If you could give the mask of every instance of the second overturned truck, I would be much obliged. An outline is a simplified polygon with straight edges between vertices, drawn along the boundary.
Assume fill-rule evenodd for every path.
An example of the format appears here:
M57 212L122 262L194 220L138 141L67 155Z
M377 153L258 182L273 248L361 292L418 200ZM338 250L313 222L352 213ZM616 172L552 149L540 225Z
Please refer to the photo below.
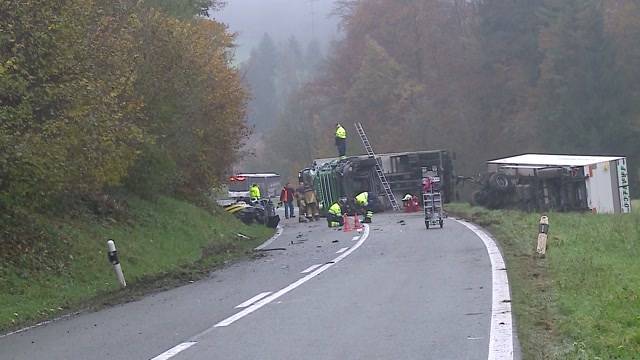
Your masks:
M318 205L321 212L325 213L328 208L342 197L351 198L364 191L370 192L370 205L374 212L380 212L391 207L376 172L376 159L363 155L341 159L331 158L314 160L314 166L299 171L299 181L309 184L313 184L318 200ZM377 155L393 193L399 198L408 193L417 195L421 193L422 168L436 168L441 178L441 190L444 203L453 200L454 194L454 178L453 162L449 152L445 150L433 150L379 154Z
M626 158L621 156L594 156L539 154L524 154L516 156L488 161L488 172L476 181L482 187L473 194L473 200L475 204L495 209L500 208L516 208L527 211L590 211L596 213L631 213L631 202Z

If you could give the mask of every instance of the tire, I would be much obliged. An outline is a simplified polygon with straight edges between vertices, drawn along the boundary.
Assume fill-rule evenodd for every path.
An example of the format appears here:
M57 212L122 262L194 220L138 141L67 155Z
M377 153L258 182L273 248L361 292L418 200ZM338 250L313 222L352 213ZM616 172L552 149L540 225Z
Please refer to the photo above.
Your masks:
M489 186L494 189L501 192L505 192L510 190L513 188L513 184L509 176L501 173L493 173L489 178Z

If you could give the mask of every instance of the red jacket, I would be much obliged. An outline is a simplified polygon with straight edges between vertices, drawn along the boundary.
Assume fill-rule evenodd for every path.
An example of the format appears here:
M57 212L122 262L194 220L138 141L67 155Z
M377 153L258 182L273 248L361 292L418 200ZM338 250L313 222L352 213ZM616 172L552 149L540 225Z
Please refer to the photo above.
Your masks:
M280 201L283 202L292 202L294 199L294 190L291 188L283 187L283 188L280 195Z

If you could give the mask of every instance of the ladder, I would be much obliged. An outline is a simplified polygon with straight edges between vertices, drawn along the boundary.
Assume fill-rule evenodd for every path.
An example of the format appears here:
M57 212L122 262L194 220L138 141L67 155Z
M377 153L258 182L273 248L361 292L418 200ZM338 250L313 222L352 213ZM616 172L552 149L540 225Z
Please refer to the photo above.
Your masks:
M369 157L376 160L376 172L384 190L385 194L389 201L394 211L399 211L400 207L391 189L389 184L383 171L382 165L379 158L375 154L367 136L360 122L354 124L361 140Z

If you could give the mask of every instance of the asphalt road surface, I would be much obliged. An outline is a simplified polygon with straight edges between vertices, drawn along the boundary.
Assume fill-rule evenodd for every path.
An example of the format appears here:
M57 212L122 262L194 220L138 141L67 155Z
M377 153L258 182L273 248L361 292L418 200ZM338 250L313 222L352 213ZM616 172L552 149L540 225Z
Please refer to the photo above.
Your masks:
M325 221L301 224L295 219L285 221L283 234L268 245L258 258L235 263L213 273L208 279L167 291L147 296L141 300L93 313L87 313L15 334L0 338L0 359L208 359L488 359L492 312L492 275L490 258L483 243L476 234L456 221L446 219L444 229L426 230L420 214L375 214L374 223L362 232L345 232L328 229Z

